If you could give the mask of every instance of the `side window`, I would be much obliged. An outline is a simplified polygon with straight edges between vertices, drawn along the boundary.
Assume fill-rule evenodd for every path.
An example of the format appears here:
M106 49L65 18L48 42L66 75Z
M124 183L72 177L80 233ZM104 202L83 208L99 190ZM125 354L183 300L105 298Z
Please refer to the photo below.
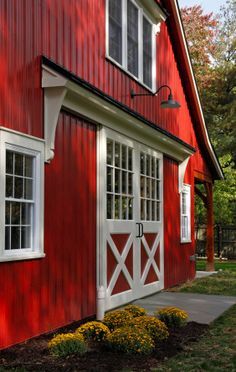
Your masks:
M155 49L155 24L150 20L143 7L138 4L135 0L107 0L107 31L108 33L107 38L108 42L107 49L107 55L110 58L139 81L147 87L155 91L155 82L154 73L156 64Z
M0 211L1 223L4 228L4 233L1 237L1 246L0 261L14 260L43 257L43 190L44 186L43 169L44 164L43 157L43 153L44 145L42 141L29 137L23 135L1 130L1 189L5 191L2 197L2 207Z
M180 195L181 195L181 242L190 242L191 240L191 189L190 185L184 185L184 187Z

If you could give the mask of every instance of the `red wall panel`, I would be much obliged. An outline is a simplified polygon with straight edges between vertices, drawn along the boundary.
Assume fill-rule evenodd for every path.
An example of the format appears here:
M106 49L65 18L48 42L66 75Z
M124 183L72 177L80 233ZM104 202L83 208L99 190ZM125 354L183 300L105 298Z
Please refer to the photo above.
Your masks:
M95 314L96 278L96 134L94 126L84 121L61 113L56 135L55 158L45 168L45 249L46 257L42 259L7 263L1 263L0 292L0 348L69 323Z
M177 110L161 109L159 105L162 99L166 97L168 92L164 90L156 97L137 97L131 100L130 95L131 87L137 92L148 92L141 85L105 58L105 0L69 0L36 0L0 0L0 72L3 77L0 81L0 123L5 126L38 136L43 136L43 93L41 88L40 57L43 54L89 82L117 100L127 105L158 125L176 135L193 146L198 147L189 108L179 70L168 28L166 23L162 23L160 34L157 34L157 86L167 84L171 86L174 96L181 104L181 108ZM197 158L195 164L198 169L204 171L204 162Z
M164 286L167 288L176 285L189 279L193 279L195 275L195 263L190 261L190 256L195 253L194 245L193 214L192 215L192 243L180 243L180 196L178 190L178 164L174 161L168 158L164 157L164 236ZM193 188L193 184L190 183L192 187L191 208L194 209Z

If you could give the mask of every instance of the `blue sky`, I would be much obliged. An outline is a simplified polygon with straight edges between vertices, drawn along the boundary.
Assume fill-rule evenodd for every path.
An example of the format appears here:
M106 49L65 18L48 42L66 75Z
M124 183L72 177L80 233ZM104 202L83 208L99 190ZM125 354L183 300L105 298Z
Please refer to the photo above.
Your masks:
M225 4L226 4L226 0L178 0L179 4L180 7L197 5L201 5L205 12L206 13L213 12L215 13L219 12L221 6Z

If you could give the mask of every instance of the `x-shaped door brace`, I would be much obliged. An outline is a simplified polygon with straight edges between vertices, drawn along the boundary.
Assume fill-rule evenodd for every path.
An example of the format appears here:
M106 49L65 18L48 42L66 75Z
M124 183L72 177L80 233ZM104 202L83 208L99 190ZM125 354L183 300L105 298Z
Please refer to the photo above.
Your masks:
M119 276L121 272L122 271L130 287L131 290L133 286L133 280L125 264L126 259L129 252L132 246L133 241L132 234L130 234L122 253L120 254L115 244L110 235L109 235L107 240L112 251L117 262L117 265L115 270L111 278L109 285L107 289L107 295L109 295L110 296L113 290Z
M154 270L157 275L158 278L160 278L160 272L157 266L154 258L158 247L160 243L160 235L157 233L156 237L152 246L153 247L149 247L145 238L145 234L141 239L141 240L147 254L148 258L143 274L141 278L141 283L143 286L145 282L149 271L152 264Z

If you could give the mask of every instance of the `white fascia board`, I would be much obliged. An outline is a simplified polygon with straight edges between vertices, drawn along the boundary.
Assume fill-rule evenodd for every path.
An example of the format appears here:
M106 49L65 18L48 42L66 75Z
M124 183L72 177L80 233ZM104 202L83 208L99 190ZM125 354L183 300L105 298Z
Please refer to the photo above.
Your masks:
M46 66L46 71L43 64L42 84L44 91L44 102L45 150L45 161L48 162L53 158L56 127L60 111L62 107L68 110L83 116L96 123L104 126L121 133L127 136L151 147L158 151L163 153L171 157L180 163L193 154L195 151L165 134L151 127L141 120L133 116L127 112L100 97L96 94L74 82L62 76L58 73L52 70L57 82L51 82L52 73L48 75L50 68ZM47 75L50 78L47 80Z
M166 20L167 16L167 14L166 14L155 0L137 0L137 2L145 11L149 13L152 18L154 18L156 24L158 24L158 23Z
M186 54L190 70L193 83L194 87L195 94L196 96L200 111L202 123L203 123L208 147L209 149L210 155L217 171L220 178L224 180L224 176L221 169L217 158L212 147L209 137L204 117L200 100L196 83L195 77L194 75L191 61L184 32L180 15L179 8L177 2L177 0L174 0L174 4L176 12L181 33Z

